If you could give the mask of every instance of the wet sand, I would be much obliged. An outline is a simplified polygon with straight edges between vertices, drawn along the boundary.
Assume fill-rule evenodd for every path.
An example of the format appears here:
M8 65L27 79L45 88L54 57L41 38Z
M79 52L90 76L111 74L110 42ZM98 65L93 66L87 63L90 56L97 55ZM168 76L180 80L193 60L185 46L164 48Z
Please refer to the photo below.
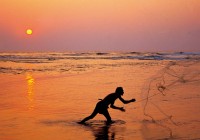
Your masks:
M1 87L0 92L0 139L9 140L19 140L23 139L36 140L48 140L61 139L65 140L84 139L109 139L123 140L169 139L200 139L200 96L199 81L169 87L166 96L157 95L151 98L151 103L148 103L146 110L155 120L145 116L143 111L146 100L142 100L147 97L143 90L151 77L155 75L159 70L163 68L169 63L168 61L146 60L117 60L127 65L110 66L105 69L94 69L78 73L56 73L28 72L21 74L0 74L0 83ZM80 125L76 123L90 114L93 110L99 98L103 98L108 94L114 92L117 86L123 86L125 93L123 97L125 99L136 98L137 102L125 105L116 100L115 105L125 107L126 112L121 112L117 110L109 109L112 119L117 122L107 126L104 122L105 118L101 115L97 115L93 120L88 121L87 125ZM172 117L176 125L163 117L161 111L152 106L152 103L155 104L166 114ZM199 63L195 64L197 73L200 67ZM182 67L175 67L180 73ZM112 60L106 63L112 64ZM98 63L96 60L94 63Z

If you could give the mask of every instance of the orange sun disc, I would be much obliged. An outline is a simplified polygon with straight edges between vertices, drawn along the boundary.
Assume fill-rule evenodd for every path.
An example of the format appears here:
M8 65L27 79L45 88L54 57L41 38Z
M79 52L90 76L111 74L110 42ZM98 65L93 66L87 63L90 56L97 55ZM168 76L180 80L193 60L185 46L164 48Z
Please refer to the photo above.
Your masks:
M30 35L34 32L30 29L27 29L26 32L26 34Z

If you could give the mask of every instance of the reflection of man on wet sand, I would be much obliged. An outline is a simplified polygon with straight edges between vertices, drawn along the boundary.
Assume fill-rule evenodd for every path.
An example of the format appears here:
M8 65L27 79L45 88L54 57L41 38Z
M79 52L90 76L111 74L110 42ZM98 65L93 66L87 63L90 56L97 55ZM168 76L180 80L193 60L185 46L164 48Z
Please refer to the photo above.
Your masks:
M109 130L111 125L107 125L99 127L95 126L97 127L89 126L91 125L87 126L88 127L90 127L92 131L95 138L95 140L112 140L110 139L114 140L115 138L115 132L110 130Z
M113 123L112 122L112 120L110 116L108 110L109 106L109 104L111 108L121 110L119 111L125 112L125 109L122 107L118 107L114 105L115 100L119 98L124 104L129 104L127 103L133 102L136 100L134 99L129 100L125 100L121 97L124 93L124 92L122 87L117 87L115 93L112 93L108 95L102 100L98 102L92 114L89 116L83 119L80 123L84 123L90 119L93 119L99 112L99 114L103 114L106 118L107 120L107 124Z

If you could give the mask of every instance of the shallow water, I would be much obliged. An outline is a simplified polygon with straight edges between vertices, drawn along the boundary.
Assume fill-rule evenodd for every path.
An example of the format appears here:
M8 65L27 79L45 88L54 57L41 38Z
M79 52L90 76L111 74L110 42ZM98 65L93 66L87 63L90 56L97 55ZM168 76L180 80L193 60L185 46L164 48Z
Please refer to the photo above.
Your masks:
M135 64L131 61L135 60L191 60L199 60L200 56L200 53L196 52L176 52L166 53L162 52L152 53L130 52L106 53L100 53L96 52L90 53L78 53L72 52L70 53L0 53L0 73L23 74L27 72L54 73L77 73L99 69L109 69L115 67L120 67L126 65L136 65L140 64L140 62ZM141 66L142 65L148 65L156 62L147 63L145 64L145 61L141 61Z
M121 140L134 139L138 140L153 139L200 139L199 129L200 131L200 109L199 70L200 66L197 54L186 53L158 54L135 53L59 53L15 54L1 53L0 83L1 87L0 92L0 139L11 140L19 140L23 139L38 140L64 139L68 140L73 139L112 139ZM152 101L148 105L147 112L155 118L156 122L145 116L143 112L146 94L142 92L146 87L145 84L155 75L171 61L176 62L176 67L172 67L174 71L186 74L193 71L187 78L191 81L183 84L179 83L168 88L166 96L156 96L150 99ZM123 86L125 91L123 98L126 99L136 98L137 102L131 104L123 105L120 101L116 101L115 106L124 106L127 112L121 112L117 110L109 109L112 119L117 122L107 126L104 122L105 118L99 114L92 120L87 122L87 125L81 125L76 123L91 113L99 99L114 91L117 86ZM165 113L172 116L177 125L172 124L169 120L162 119L162 113L151 104L154 103ZM159 55L166 59L159 59L154 55ZM166 79L166 82L176 80L173 78ZM141 59L153 55L149 60ZM187 65L190 69L186 70Z

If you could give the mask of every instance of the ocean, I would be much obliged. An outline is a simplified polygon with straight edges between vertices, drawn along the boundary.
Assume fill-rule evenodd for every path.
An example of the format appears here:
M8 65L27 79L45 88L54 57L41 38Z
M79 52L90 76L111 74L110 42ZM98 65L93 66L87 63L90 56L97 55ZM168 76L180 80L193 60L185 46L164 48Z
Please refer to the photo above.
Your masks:
M111 67L115 67L123 65L130 65L123 62L122 63L119 61L138 60L159 60L157 61L166 60L182 60L199 59L200 53L198 52L177 52L167 53L163 52L152 53L130 52L107 53L97 52L92 52L78 53L72 52L70 53L0 53L0 73L22 74L26 72L43 72L52 73L50 72L57 73L68 73L88 71L96 69L105 69ZM114 63L106 63L111 60Z
M195 140L200 138L199 129L200 131L200 88L200 52L61 52L44 52L42 53L0 53L0 83L1 87L0 92L0 139L7 140L19 140L23 139L36 140L51 140L58 139L69 140L80 139L97 140L101 139L124 140L159 140L174 139L187 140L191 139ZM110 125L106 125L104 116L99 114L93 119L88 121L85 125L81 125L76 122L91 114L97 102L110 93L113 93L118 86L123 87L125 92L123 98L127 100L135 98L136 102L128 104L124 104L117 99L114 105L126 108L126 112L121 112L117 110L109 108L110 117L116 122Z

